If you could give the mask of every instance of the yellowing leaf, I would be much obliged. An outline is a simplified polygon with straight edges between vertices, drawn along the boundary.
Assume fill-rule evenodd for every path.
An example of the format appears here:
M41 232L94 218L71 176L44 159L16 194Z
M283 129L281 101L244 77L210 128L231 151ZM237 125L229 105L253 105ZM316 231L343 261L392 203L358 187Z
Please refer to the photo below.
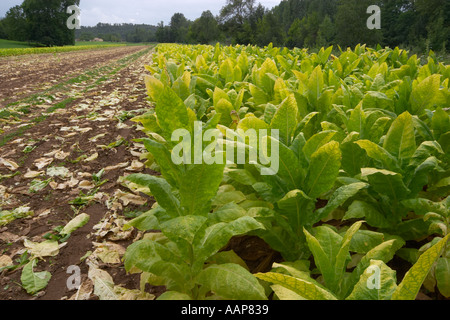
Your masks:
M84 213L80 214L74 218L61 230L60 234L62 235L66 235L70 234L74 231L82 227L86 224L87 224L90 218L91 217L87 214Z
M90 162L96 160L98 157L98 153L95 153L93 154L89 157L83 160L83 162Z
M97 257L105 263L110 264L117 264L121 263L121 258L125 253L125 248L120 245L113 243L93 243L96 248L94 252L93 251L93 255Z
M254 276L260 279L272 283L280 285L290 290L304 298L310 300L337 300L333 294L322 288L312 282L287 275L273 272L269 272L267 273L259 273Z
M19 168L18 164L13 161L2 158L0 158L0 163L2 164L10 170L13 171L17 170Z
M44 173L41 171L32 171L28 170L28 171L23 177L27 179L33 179L39 176Z
M38 169L39 170L40 170L52 163L54 159L52 158L40 158L35 161L34 164Z
M1 255L3 256L0 256L0 269L4 267L10 266L14 264L12 260L9 256L5 255Z
M59 251L59 246L57 241L53 241L49 240L39 243L30 241L26 239L24 241L24 246L29 249L29 253L35 258L51 257L54 256L58 255Z
M136 160L133 160L130 166L125 169L125 170L129 171L138 172L142 171L144 168L144 164Z
M116 197L123 202L123 203L126 207L129 203L132 203L138 205L144 205L147 201L147 200L137 195L132 194L124 192L120 190L117 190L115 193L115 197Z
M434 263L438 259L441 254L441 252L450 237L450 234L448 235L426 251L420 256L418 260L413 266L406 274L403 280L397 288L392 297L393 300L415 300L418 293L426 277Z

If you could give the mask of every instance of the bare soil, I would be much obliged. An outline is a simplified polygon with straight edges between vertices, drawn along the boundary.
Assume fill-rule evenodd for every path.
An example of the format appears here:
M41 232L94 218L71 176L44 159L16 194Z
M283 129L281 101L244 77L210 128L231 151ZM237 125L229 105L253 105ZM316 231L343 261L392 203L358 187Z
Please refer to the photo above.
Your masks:
M65 157L53 158L53 163L42 169L43 173L39 178L43 180L48 178L45 173L49 166L65 167L76 179L90 181L90 177L102 169L120 164L128 164L105 173L101 180L108 180L97 190L98 199L76 209L91 216L89 222L70 236L65 246L61 248L58 255L39 262L37 271L45 270L51 273L52 277L46 289L35 296L29 295L20 285L21 267L13 271L4 270L0 275L0 300L27 300L31 299L54 300L69 298L74 292L69 292L66 283L69 276L66 269L72 265L80 266L83 279L87 278L88 266L79 259L89 251L94 251L93 242L107 241L109 236L101 237L94 235L93 227L109 216L123 216L124 211L147 210L153 204L150 198L144 206L126 205L113 197L116 191L131 192L117 181L120 177L130 173L126 169L132 161L140 159L131 153L141 151L132 140L143 136L131 121L120 116L126 111L135 112L150 107L146 100L146 91L142 78L145 64L151 59L151 52L147 52L83 96L77 96L63 109L57 110L0 148L0 157L18 164L17 176L0 180L0 184L6 191L8 201L4 198L0 207L4 210L10 210L22 206L30 207L34 214L31 219L18 219L0 228L0 255L8 255L14 262L24 249L23 239L39 242L45 241L44 235L54 232L54 227L63 226L75 216L74 208L69 203L82 193L87 193L93 189L82 189L78 186L53 189L51 185L37 192L30 192L30 183L33 179L23 178L26 172L36 170L36 160L42 158L52 158L50 154L56 150ZM54 56L28 56L22 59L0 60L1 85L0 96L10 102L21 96L16 94L18 84L27 90L27 95L34 93L46 82L59 81L63 78L114 62L124 57L146 49L141 47L125 47L105 50L64 54L59 57L61 63L54 63ZM131 289L139 289L139 275L126 275L122 265L102 264L114 279L115 284ZM138 234L134 231L126 237L115 241L125 249ZM20 125L6 122L3 127L5 134L13 134ZM96 154L97 158L89 162L75 161L79 156ZM23 117L20 121L28 124L39 111L38 106L31 114ZM12 174L12 170L0 164L0 175ZM116 147L104 148L120 138L124 143ZM63 179L54 176L51 181L57 184L64 183ZM113 200L116 206L112 211L107 200ZM26 146L32 146L32 151L28 153L22 152ZM74 93L63 93L62 99ZM97 117L86 117L95 111ZM10 73L12 67L16 72Z

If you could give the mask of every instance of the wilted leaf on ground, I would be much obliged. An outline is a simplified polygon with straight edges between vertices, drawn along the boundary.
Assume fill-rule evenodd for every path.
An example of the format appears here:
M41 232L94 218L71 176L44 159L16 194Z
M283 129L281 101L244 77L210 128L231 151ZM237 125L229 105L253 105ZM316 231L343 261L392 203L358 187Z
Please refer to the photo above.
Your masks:
M147 201L147 200L137 195L132 194L124 192L120 190L116 190L115 195L115 197L122 201L125 206L126 206L131 203L137 205L143 205L148 202Z
M30 241L26 238L24 241L24 246L29 249L30 250L28 250L32 257L37 258L49 257L58 255L59 251L59 246L57 241L48 240L40 243Z
M52 158L40 158L36 160L35 159L34 165L40 170L52 163L54 159Z
M50 280L51 275L48 271L38 272L35 273L33 270L37 263L37 259L33 259L24 267L21 276L21 282L24 289L30 294L34 294L40 291L45 288Z
M2 164L10 170L13 171L17 170L19 168L18 164L13 161L2 158L0 158L0 163Z
M70 154L71 153L67 153L62 151L57 151L59 152L56 152L54 157L56 158L54 159L62 160L66 159Z
M29 191L30 193L34 193L44 189L49 184L51 180L45 180L43 181L39 179L33 179L35 180L31 181Z
M0 255L0 269L4 267L10 266L13 265L13 261L10 257L6 255L2 255L1 257Z
M120 301L121 300L125 301L142 300L154 300L155 296L152 294L138 290L132 290L124 288L119 286L115 286L114 290L117 295L118 295Z
M93 284L91 280L89 279L88 279L84 281L78 289L76 293L69 298L69 300L82 300L80 301L89 300L91 297L91 295L93 291Z
M89 162L93 161L97 159L99 155L98 153L95 153L93 154L89 157L83 160L83 162Z
M129 166L129 162L125 162L127 163L120 163L116 165L112 166L107 166L109 167L104 168L105 172L106 172L119 169L124 168L128 166Z
M33 179L39 176L44 173L41 171L34 171L28 170L28 172L24 174L24 176L23 177L27 179Z
M63 235L67 235L80 228L87 224L90 218L89 214L83 213L77 216L73 219L61 230L60 234Z
M135 160L133 160L130 166L125 169L125 170L129 171L138 172L142 171L144 168L144 164L139 161Z
M63 179L68 178L68 177L70 174L70 170L64 167L48 167L47 170L46 174L51 177L55 177L55 176Z
M89 279L91 279L94 285L94 294L99 297L100 300L118 300L118 297L114 291L114 281L109 273L96 267L96 266L91 263L89 266L89 270L88 275Z
M93 189L95 187L94 183L90 181L84 180L85 181L81 181L78 186L81 189Z
M94 252L93 251L93 255L97 257L105 263L110 264L117 264L121 263L121 258L125 253L126 249L120 245L114 243L109 242L105 243L93 243L96 248Z
M0 211L0 227L1 227L17 219L25 218L33 215L35 211L32 211L30 207L21 206L11 211L3 210L5 211Z

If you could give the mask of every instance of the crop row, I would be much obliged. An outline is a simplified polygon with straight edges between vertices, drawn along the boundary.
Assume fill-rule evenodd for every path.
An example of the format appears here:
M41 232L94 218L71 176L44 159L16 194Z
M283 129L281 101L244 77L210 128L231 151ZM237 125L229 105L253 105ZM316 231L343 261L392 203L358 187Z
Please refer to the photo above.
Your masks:
M14 48L0 49L0 57L16 56L32 54L46 54L51 53L55 54L57 53L77 51L86 50L91 50L105 48L121 46L126 46L123 44L112 44L110 45L97 45L75 46L48 47L28 48Z
M159 299L267 299L273 292L278 299L415 299L420 289L427 294L437 293L450 298L450 250L446 244L449 237L450 179L450 117L448 113L450 102L450 67L438 62L432 52L425 62L398 48L376 50L361 46L332 55L332 46L311 54L308 50L245 46L186 46L161 43L156 50L145 80L150 101L154 102L155 108L134 119L149 137L141 140L148 150L146 166L160 172L161 176L134 174L126 177L128 187L154 197L157 202L152 209L128 224L143 231L156 230L128 247L125 257L126 271L142 272L143 281L156 285L166 285L167 291ZM221 251L232 237L245 234L258 236L282 255L283 263L274 263L270 272L251 274L245 262L234 251ZM394 256L410 264L410 270L398 281ZM266 151L252 153L253 149Z

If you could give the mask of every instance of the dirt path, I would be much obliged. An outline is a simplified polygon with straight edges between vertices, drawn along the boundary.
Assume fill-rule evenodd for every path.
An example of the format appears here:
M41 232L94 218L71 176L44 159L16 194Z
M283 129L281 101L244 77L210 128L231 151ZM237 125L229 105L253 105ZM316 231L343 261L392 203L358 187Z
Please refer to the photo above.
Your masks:
M121 261L125 248L134 240L142 235L136 230L123 228L126 221L138 215L153 204L151 199L135 193L123 186L119 178L131 173L140 172L155 173L144 168L145 152L143 145L132 140L144 136L129 119L143 113L151 107L148 102L143 77L145 73L144 65L152 59L150 48L132 48L98 51L64 55L63 59L78 61L70 79L61 84L62 72L56 72L59 66L51 67L52 63L43 57L28 57L21 61L26 64L41 61L49 68L43 80L58 84L35 94L35 90L42 82L33 88L33 81L13 79L17 77L41 77L41 73L18 69L8 79L8 90L16 86L16 80L36 95L28 97L6 110L10 114L0 125L2 131L0 153L0 268L10 265L0 272L0 300L19 300L30 299L53 300L74 298L83 299L96 299L93 289L95 280L106 276L109 290L118 298L125 294L128 298L153 298L159 288L147 288L145 294L140 291L140 275L126 275ZM49 272L52 276L46 287L33 296L22 287L21 277L25 266L37 256L33 272ZM89 216L88 223L77 229L66 239L61 236L61 228L74 218L84 214ZM80 291L67 286L71 265L79 268L82 284ZM58 245L51 250L40 250L44 244ZM0 68L8 68L0 60ZM12 64L20 64L20 60L13 60ZM91 274L99 275L96 279ZM8 217L12 220L5 222Z
M65 79L81 73L85 70L107 64L112 61L117 60L138 51L142 50L142 47L117 47L113 48L109 48L85 51L80 51L54 54L28 55L13 57L0 58L0 106L5 106L27 96L55 85Z

